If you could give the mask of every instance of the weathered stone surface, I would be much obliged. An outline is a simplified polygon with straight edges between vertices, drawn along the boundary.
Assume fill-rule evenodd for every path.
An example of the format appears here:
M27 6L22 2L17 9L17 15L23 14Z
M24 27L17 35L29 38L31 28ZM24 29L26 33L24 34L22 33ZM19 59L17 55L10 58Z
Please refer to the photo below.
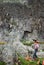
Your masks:
M38 52L37 55L38 57L43 58L44 58L44 52Z
M42 7L41 3L44 3L40 1L42 0L38 1L36 0L34 1L30 0L32 1L28 0L30 1L27 3L27 2L27 0L21 1L23 0L20 1L20 0L19 1L19 2L23 2L26 1L27 4L27 5L22 5L23 4L15 3L16 4L12 3L0 4L2 7L2 12L0 9L0 14L1 12L0 16L3 12L5 18L5 14L8 13L10 14L11 18L13 18L13 23L11 24L17 23L15 24L18 31L19 28L19 31L22 31L21 33L25 32L24 31L28 31L32 33L33 33L33 30L36 29L38 34L37 36L39 36L37 37L41 39L39 40L44 39L44 33L43 35L44 31L44 27L43 24L42 20L43 22L44 12L44 7ZM31 6L32 7L28 8L29 7L30 5L31 4ZM28 3L31 3L29 5ZM23 36L22 34L21 38ZM32 3L33 1L33 5ZM0 8L1 10L1 6ZM5 7L5 5L6 5L6 6ZM28 6L27 8L27 6L28 5ZM5 13L4 14L4 12L5 12ZM5 21L5 20L4 19L4 21ZM10 22L10 21L9 20L9 22ZM36 22L35 23L35 21L36 21ZM37 22L38 22L38 23L37 24ZM8 28L8 27L7 26L7 28ZM19 32L19 33L20 33L21 32Z
M2 52L3 56L3 61L7 63L7 65L13 65L13 61L12 50L8 45L8 47L6 46Z
M34 49L30 46L26 46L26 48L30 53L31 51L33 55Z
M17 38L16 41L14 40L14 42L12 43L10 42L8 44L0 45L0 60L3 61L7 63L7 65L13 65L15 63L13 61L14 58L18 57L18 55L21 55L22 57L24 57L28 55L28 51L27 48ZM19 54L17 55L17 54Z
M0 61L3 61L3 56L2 58L3 54L2 56L2 50L3 48L2 47L4 46L0 45Z
M23 56L29 55L28 54L28 52L26 47L18 40L17 40L13 42L13 46L18 54L22 55Z
M15 40L11 45L10 41L9 43L4 45L0 45L0 60L6 62L7 64L8 65L13 65L14 64L13 60L15 57L15 59L19 57L17 56L20 55L23 57L27 56L28 55L28 51L26 47L18 40L16 38L16 42ZM18 54L18 55L17 55L17 54Z
M27 3L27 0L4 0L1 2L5 3L9 3L7 2L12 3L19 3L23 4Z
M40 49L43 50L44 50L44 44L40 44Z

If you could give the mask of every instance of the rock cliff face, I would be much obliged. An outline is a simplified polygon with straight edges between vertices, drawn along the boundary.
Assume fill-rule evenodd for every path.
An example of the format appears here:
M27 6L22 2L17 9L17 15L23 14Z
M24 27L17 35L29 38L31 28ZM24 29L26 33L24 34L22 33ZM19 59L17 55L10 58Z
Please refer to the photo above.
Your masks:
M15 43L14 39L19 39L17 40L21 39L20 40L23 38L27 40L38 39L41 41L44 41L44 0L0 0L1 4L0 2L0 41L3 42L1 41L5 41L9 44L5 45L4 44L4 49L3 46L0 46L0 52L1 50L0 55L1 55L0 60L2 59L3 60L8 64L6 65L13 65L13 61L12 63L14 56L15 52L14 54L15 51L22 55L23 57L25 53L26 56L28 53L27 49L25 47L21 42L16 40L16 41ZM30 51L30 48L29 49Z
M19 31L20 35L21 38L24 38L30 40L30 39L36 38L41 40L41 39L44 40L44 0L34 0L34 1L33 0L19 0L18 2L17 0L13 0L13 2L12 2L12 0L9 0L9 1L7 0L7 1L3 0L3 3L0 3L0 21L4 23L4 26L7 28L9 27L10 23L11 25L16 27L17 31ZM3 28L6 29L2 26ZM9 3L8 3L9 2ZM12 3L11 2L12 2ZM13 2L14 2L14 3ZM8 24L8 25L7 24ZM7 26L6 26L7 25ZM36 34L35 34L36 33Z

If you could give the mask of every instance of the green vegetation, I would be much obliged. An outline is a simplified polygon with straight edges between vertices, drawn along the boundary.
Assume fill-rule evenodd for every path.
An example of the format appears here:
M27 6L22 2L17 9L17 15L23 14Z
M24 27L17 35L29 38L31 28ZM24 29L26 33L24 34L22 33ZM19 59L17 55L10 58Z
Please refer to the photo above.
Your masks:
M40 58L34 61L35 60L31 61L33 60L28 61L23 58L24 57L19 57L18 61L19 59L20 61L20 65L39 65L37 63L39 59L41 64L42 64L42 62L44 59L44 58ZM6 65L6 63L4 62L0 62L0 65ZM15 63L14 65L16 65Z
M28 61L21 57L19 57L19 59L21 63L21 65L39 65L37 63L40 59L40 64L42 64L42 62L44 59L44 58L39 58L36 60L32 60Z
M42 58L38 58L37 60L33 60L27 61L21 57L20 56L21 65L39 65L37 63L40 59L40 64L42 64L42 62L44 59Z
M6 63L4 62L0 62L0 65L6 65Z
M27 40L21 40L21 42L25 45L30 46L34 43Z
M36 61L26 61L24 58L20 57L21 65L36 65L37 64Z
M24 40L22 39L21 41L24 45L31 46L34 42L26 40ZM44 44L44 42L39 42L39 44Z

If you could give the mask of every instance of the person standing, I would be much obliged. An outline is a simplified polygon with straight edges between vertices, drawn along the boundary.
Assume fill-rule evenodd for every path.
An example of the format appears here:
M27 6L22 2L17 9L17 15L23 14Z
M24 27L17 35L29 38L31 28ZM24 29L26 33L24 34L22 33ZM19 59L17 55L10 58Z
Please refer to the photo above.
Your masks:
M33 40L34 42L34 50L33 59L39 58L37 56L38 49L39 47L39 41L35 40Z

